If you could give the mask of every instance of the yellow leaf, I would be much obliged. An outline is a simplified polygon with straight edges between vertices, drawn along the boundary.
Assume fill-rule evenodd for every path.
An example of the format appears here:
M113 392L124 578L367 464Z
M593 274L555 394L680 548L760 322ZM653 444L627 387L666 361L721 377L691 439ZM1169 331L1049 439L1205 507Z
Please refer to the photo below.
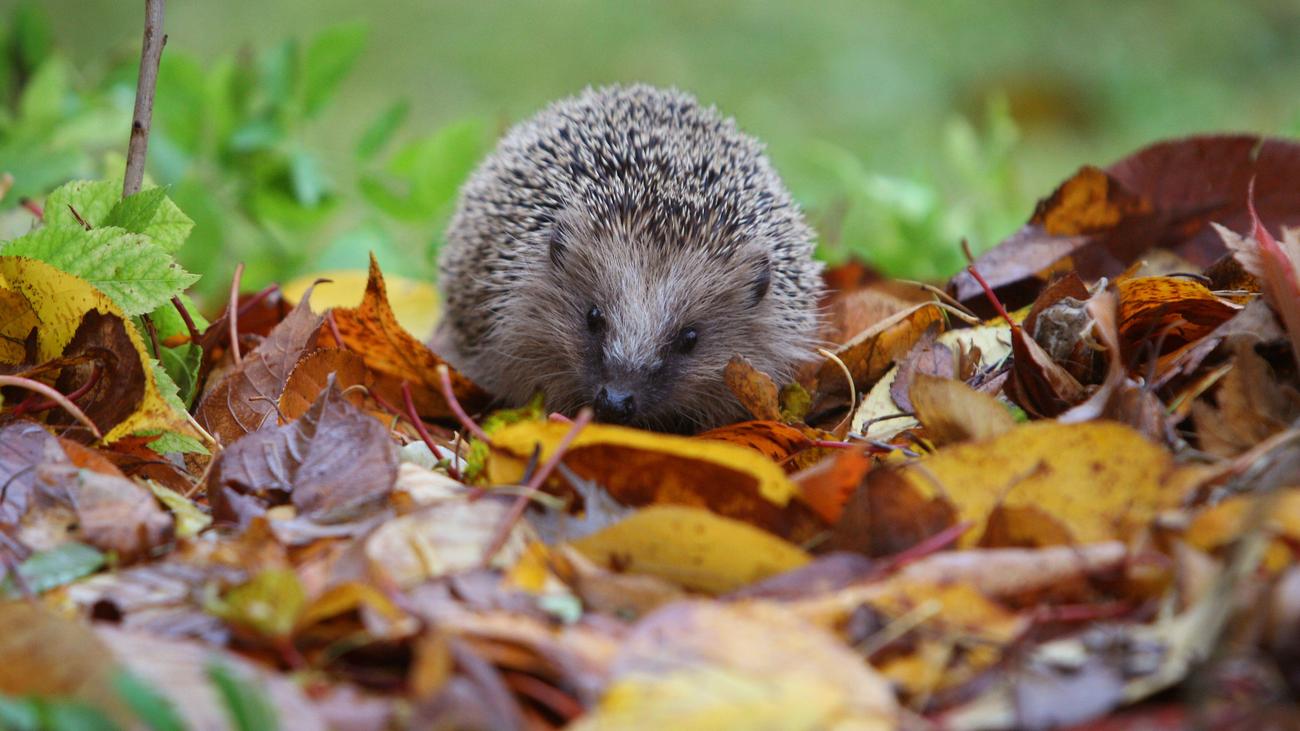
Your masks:
M690 507L661 505L646 508L621 521L571 544L591 560L606 566L616 566L625 571L652 575L669 580L688 588L713 593L724 593L805 564L811 559L804 551L770 534L743 523Z
M1015 428L1015 419L993 396L975 390L960 380L936 377L919 372L914 375L909 395L917 418L926 429L926 436L941 445L957 442L992 438Z
M318 312L330 308L356 308L361 305L368 281L367 271L362 270L331 270L304 275L293 280L282 288L285 299L292 305L296 305L307 290L319 279L327 279L331 282L319 284L312 294L312 305ZM440 310L437 289L429 282L394 276L385 276L389 304L397 320L405 330L423 339L433 332Z
M1148 523L1158 510L1177 505L1181 496L1181 483L1173 478L1172 456L1131 428L1114 422L1096 421L1073 425L1043 421L1027 424L989 440L953 445L903 470L903 475L926 496L945 497L958 509L959 520L972 520L977 528L966 533L959 542L964 546L978 545L985 531L985 523L997 507L1036 509L1021 514L1045 513L1067 528L1074 542L1087 543L1126 538Z
M752 449L730 443L663 434L595 423L584 428L565 454L564 463L580 477L602 486L620 503L631 506L666 503L707 508L713 512L750 523L799 543L824 529L824 525L803 502L792 500L799 491L779 466ZM540 444L542 461L548 458L569 430L569 424L533 421L504 426L491 436L498 449L489 456L487 478L496 485L518 483L536 446ZM560 477L553 483L562 487Z
M696 602L678 602L661 608L636 625L612 664L616 675L596 708L571 728L583 731L614 729L657 731L664 729L780 729L784 731L842 730L875 731L898 728L897 705L889 685L854 652L830 633L769 603Z
M1269 498L1265 496L1240 495L1229 498L1214 506L1201 510L1188 526L1185 537L1189 544L1206 552L1218 552L1241 539L1256 500ZM1289 488L1279 492L1268 507L1268 515L1260 529L1270 532L1275 536L1264 558L1264 565L1271 571L1279 571L1292 563L1294 551L1288 546L1300 543L1300 488Z
M85 314L93 310L129 323L123 312L105 295L83 280L42 262L22 257L0 257L0 290L15 293L26 302L37 323L37 359L42 362L59 358L72 339ZM138 432L157 429L182 433L197 438L202 436L189 425L185 415L172 408L164 399L159 389L145 344L136 329L128 325L124 330L140 359L144 383L143 397L132 413L108 430L102 441L109 443ZM21 317L10 318L6 310L0 318L0 341L12 339L21 344L33 325L27 309L21 309ZM0 299L0 306L12 304L13 296Z

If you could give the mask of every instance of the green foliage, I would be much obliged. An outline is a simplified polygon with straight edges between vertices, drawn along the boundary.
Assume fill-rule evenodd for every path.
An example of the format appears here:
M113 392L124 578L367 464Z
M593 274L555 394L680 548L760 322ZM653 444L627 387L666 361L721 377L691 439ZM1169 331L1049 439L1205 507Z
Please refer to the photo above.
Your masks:
M135 675L128 672L120 672L114 676L113 683L115 689L126 705L143 723L150 731L185 731L187 727L170 700L152 688Z
M0 727L9 731L116 731L118 726L99 710L79 702L66 699L22 698L9 698L0 696Z

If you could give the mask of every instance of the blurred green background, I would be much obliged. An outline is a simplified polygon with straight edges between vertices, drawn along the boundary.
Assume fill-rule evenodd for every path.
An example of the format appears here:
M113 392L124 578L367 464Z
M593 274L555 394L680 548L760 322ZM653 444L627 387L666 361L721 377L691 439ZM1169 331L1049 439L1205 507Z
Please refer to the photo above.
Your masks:
M824 257L863 256L891 274L941 279L961 265L959 239L987 248L1026 219L1034 202L1082 163L1106 164L1156 139L1216 129L1293 135L1300 125L1300 4L1283 0L1083 3L926 1L781 3L732 1L600 2L589 0L434 2L314 0L173 0L149 171L199 224L182 257L208 293L222 290L237 259L249 262L249 286L307 271L362 264L369 248L394 272L427 277L457 184L504 126L587 84L638 80L688 89L734 116L762 140L821 233ZM66 177L100 175L107 152L124 151L144 2L131 0L0 1L6 49L0 165L18 180L7 207L20 195L38 196Z

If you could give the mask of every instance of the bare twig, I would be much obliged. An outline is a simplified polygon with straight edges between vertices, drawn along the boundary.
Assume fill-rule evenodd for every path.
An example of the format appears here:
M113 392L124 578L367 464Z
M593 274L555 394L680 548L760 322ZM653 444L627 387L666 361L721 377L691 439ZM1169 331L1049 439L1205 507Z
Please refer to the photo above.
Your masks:
M43 383L30 379L17 376L6 376L0 375L0 387L12 386L34 391L52 400L89 429L96 439L102 439L102 434L93 422L87 417L85 413L63 394Z
M239 312L238 299L240 284L245 263L240 262L237 266L232 279L229 304L228 303L230 345L233 358L236 365L243 363L238 339L238 328L237 321Z
M495 537L485 552L482 559L484 565L488 565L507 541L514 526L522 516L532 496L539 490L556 467L580 432L592 421L593 414L590 408L584 407L576 416L570 429L557 445L551 455L533 475L515 501L501 524Z
M145 23L135 103L123 185L123 197L127 197L140 191L142 185L160 60L166 38L163 33L165 0L145 0Z
M403 379L401 387L407 417L414 427L417 433L436 459L438 453L438 449L418 413L413 399L409 382ZM448 473L453 479L460 480L461 476L456 466L459 454L448 463Z
M446 403L461 424L472 434L481 441L491 445L491 440L481 427L475 422L470 417L459 402L455 395L450 378L449 368L444 364L439 364L436 369L439 380L440 389Z
M184 323L188 331L191 343L195 345L200 345L201 334L197 330L194 320L183 303L179 296L173 296L171 300L173 305L178 312Z

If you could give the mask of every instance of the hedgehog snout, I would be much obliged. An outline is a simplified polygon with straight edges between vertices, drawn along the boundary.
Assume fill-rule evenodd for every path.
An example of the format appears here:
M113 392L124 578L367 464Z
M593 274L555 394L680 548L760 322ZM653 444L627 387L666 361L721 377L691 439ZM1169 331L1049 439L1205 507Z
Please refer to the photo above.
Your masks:
M601 387L593 401L593 406L596 418L602 422L618 424L628 424L637 416L637 405L635 396L631 390L610 384Z

